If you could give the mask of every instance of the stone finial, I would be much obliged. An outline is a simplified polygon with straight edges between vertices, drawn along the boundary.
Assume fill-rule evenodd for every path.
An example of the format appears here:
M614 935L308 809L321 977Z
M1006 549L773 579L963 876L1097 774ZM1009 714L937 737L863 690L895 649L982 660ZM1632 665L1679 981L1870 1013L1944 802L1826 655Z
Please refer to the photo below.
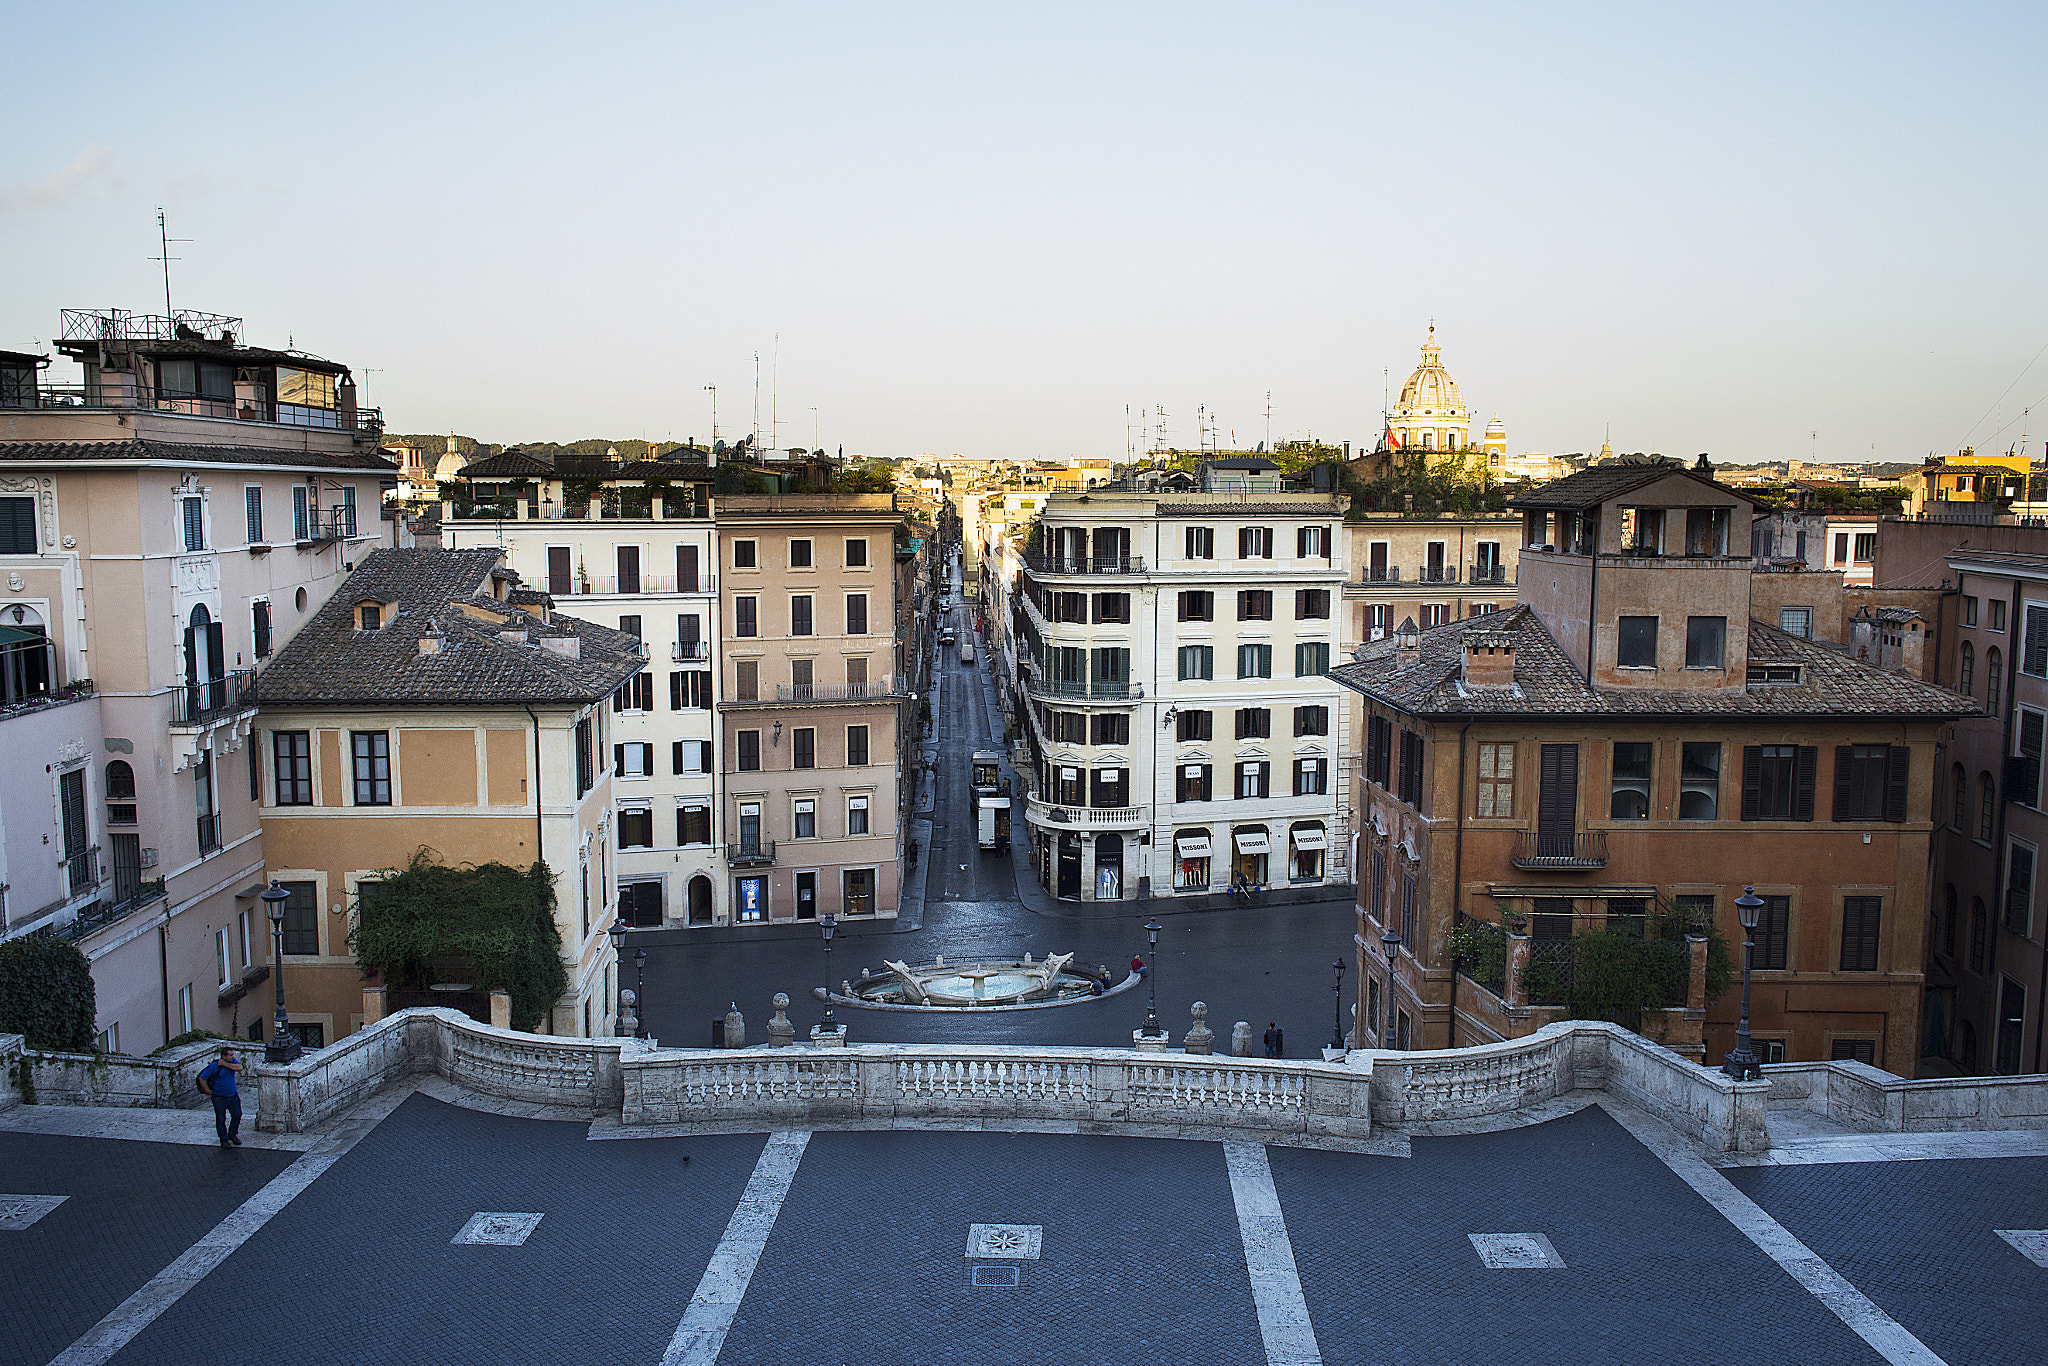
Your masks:
M767 1042L770 1047L786 1047L793 1045L795 1029L786 1012L790 1001L786 993L778 992L770 999L774 1013L767 1027Z
M1239 1021L1234 1024L1231 1039L1231 1056L1251 1057L1251 1041L1252 1037L1250 1022Z
M1213 1053L1214 1033L1206 1024L1207 1007L1205 1002L1197 1001L1190 1007L1193 1023L1184 1040L1184 1052L1191 1054L1209 1054Z
M637 998L636 993L631 989L624 989L619 994L619 1013L616 1025L616 1035L628 1037L636 1036L638 1032L638 1021L636 1012Z
M725 1018L725 1046L729 1048L741 1048L745 1047L746 1031L745 1018L733 1001Z

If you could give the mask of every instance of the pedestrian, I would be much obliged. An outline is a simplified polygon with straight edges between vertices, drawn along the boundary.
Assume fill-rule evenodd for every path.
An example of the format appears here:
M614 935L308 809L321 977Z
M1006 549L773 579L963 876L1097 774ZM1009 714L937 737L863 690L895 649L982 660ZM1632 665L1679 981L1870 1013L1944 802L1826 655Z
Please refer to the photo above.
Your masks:
M1099 997L1104 994L1105 989L1103 980L1099 977L1092 979L1091 986L1091 995Z
M242 1107L238 1092L237 1075L244 1065L237 1059L233 1045L221 1047L219 1057L200 1072L196 1080L198 1089L212 1100L220 1147L240 1147L242 1142L238 1136L242 1115Z
M1142 978L1146 971L1146 966L1142 957L1134 954L1130 966L1132 974Z
M1276 1020L1270 1023L1263 1037L1266 1057L1279 1058L1284 1055L1284 1033Z

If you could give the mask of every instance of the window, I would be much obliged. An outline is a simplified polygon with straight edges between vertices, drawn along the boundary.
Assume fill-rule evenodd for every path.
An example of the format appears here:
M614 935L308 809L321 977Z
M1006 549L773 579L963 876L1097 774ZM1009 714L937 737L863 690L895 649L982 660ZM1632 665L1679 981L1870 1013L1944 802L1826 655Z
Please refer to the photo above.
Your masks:
M1960 645L1958 673L1958 690L1974 697L1975 652L1972 642L1964 641Z
M579 720L576 727L576 749L578 780L578 798L588 793L595 784L595 745L593 737L593 718L586 717Z
M1844 904L1840 970L1846 972L1875 972L1878 968L1882 899L1877 897L1846 897Z
M1385 718L1374 716L1367 719L1366 778L1384 788L1391 788L1392 723Z
M1131 619L1130 610L1130 595L1126 593L1099 593L1094 595L1094 619L1096 623L1129 623Z
M34 496L0 498L0 554L34 554L38 552L36 529L37 511L37 500Z
M735 662L735 700L744 701L758 701L759 660L741 660Z
M615 546L616 591L626 594L638 593L641 589L640 574L640 549L637 545Z
M845 563L847 567L866 567L868 563L868 541L864 538L848 538L845 542Z
M847 803L847 834L852 835L864 835L869 833L869 798L865 796L850 796Z
M1986 709L1994 715L1998 713L2001 701L2002 667L2002 652L1995 646L1988 649L1986 653Z
M757 541L750 540L734 540L733 545L733 566L737 569L750 569L758 567Z
M1835 564L1846 564L1848 555L1849 533L1837 533L1834 538L1832 559Z
M2002 599L1993 599L1988 602L1989 614L1989 629L1998 632L2003 632L2006 628L2007 603Z
M293 499L294 540L298 542L305 542L311 539L311 519L310 492L304 485L294 485L292 489Z
M2048 677L2048 606L2028 602L2024 609L2024 637L2021 671L2036 677Z
M1308 759L1295 759L1294 764L1293 795L1320 795L1327 792L1327 760L1320 758Z
M1978 626L1979 614L1979 598L1967 595L1962 598L1962 625L1970 627Z
M680 545L676 546L676 591L686 593L696 593L699 589L700 554L698 545ZM685 639L695 639L694 634L684 636Z
M1328 589L1301 589L1296 592L1295 616L1297 620L1329 619L1331 615L1331 595Z
M1129 804L1128 769L1099 768L1092 772L1090 806L1097 809L1126 809Z
M1724 556L1727 552L1729 509L1725 508L1694 508L1687 511L1687 542L1686 553L1691 556Z
M1425 604L1419 608L1420 624L1424 629L1445 625L1453 618L1449 604Z
M736 733L736 771L744 772L759 771L761 766L760 753L760 730L741 730Z
M643 616L637 615L622 615L619 619L618 629L621 633L630 637L637 641L643 639Z
M1868 563L1874 560L1877 537L1875 533L1857 533L1854 539L1854 560L1858 563Z
M360 629L367 632L380 630L382 625L381 604L375 603L364 603L359 606L358 621Z
M705 709L711 705L711 674L707 671L670 672L670 710Z
M618 844L621 849L652 847L654 842L652 810L648 808L630 808L620 810L618 814Z
M869 727L865 725L848 726L846 748L848 766L865 766L869 761Z
M793 823L794 839L813 839L817 837L815 799L795 799L793 806Z
M1991 773L1985 772L1980 774L1980 811L1977 837L1980 841L1989 842L1993 837L1996 803L1996 785Z
M1995 1072L2001 1075L2018 1074L2021 1069L2021 1055L2025 1015L2025 988L2021 983L2001 973L1993 1061Z
M245 509L246 539L251 546L264 541L263 528L262 486L245 486Z
M1299 706L1294 709L1294 736L1326 736L1329 732L1329 710L1327 706Z
M1213 527L1188 527L1185 532L1186 558L1191 559L1212 560L1214 556L1214 538Z
M1247 761L1236 764L1235 796L1239 799L1263 798L1269 796L1270 782L1270 763L1266 761Z
M868 596L864 593L846 595L846 634L851 635L864 635L868 633Z
M1272 620L1272 592L1263 590L1243 590L1238 593L1238 617L1239 621L1250 620Z
M679 740L671 743L672 774L702 774L710 772L711 741Z
M1961 764L1953 764L1951 772L1952 796L1953 807L1950 825L1959 832L1965 829L1967 817L1967 802L1968 786L1965 772Z
M1907 746L1857 745L1835 747L1834 821L1905 821L1908 791L1910 750Z
M1419 809L1421 804L1423 784L1424 742L1420 735L1403 730L1400 739L1400 800Z
M1055 623L1087 623L1087 595L1076 592L1053 592L1048 594L1051 621Z
M710 812L708 806L683 806L677 810L677 840L679 845L706 845L710 843Z
M1816 747L1777 745L1744 747L1744 767L1743 820L1812 820L1817 751Z
M791 634L797 636L808 636L813 634L812 599L811 595L794 595L791 599Z
M757 600L754 596L735 596L734 601L734 633L736 637L754 637L758 635Z
M1265 644L1245 644L1238 647L1238 678L1270 678L1272 674L1272 646Z
M1297 677L1321 676L1327 674L1329 667L1329 644L1325 642L1301 642L1296 645L1295 673Z
M313 797L310 776L310 733L306 731L280 731L271 733L276 805L312 805Z
M1988 919L1986 908L1982 899L1973 896L1971 900L1969 951L1969 967L1971 971L1981 973L1984 967Z
M1811 638L1812 607L1781 607L1779 614L1779 628L1787 633L1802 638Z
M1182 621L1212 621L1214 613L1214 593L1206 591L1182 591L1178 597L1178 619Z
M2012 800L2030 808L2039 809L2040 803L2039 791L2044 745L2044 728L2048 728L2048 714L2022 705L2018 710L2018 719L2015 762L2010 762L2013 771L2006 784Z
M843 871L844 905L844 914L848 916L862 916L871 914L873 910L875 871L871 869L848 869Z
M1753 933L1754 951L1754 965L1757 970L1784 970L1788 963L1790 896L1763 896L1764 906L1759 912L1758 925Z
M799 769L810 769L816 767L816 728L804 727L794 729L792 747L793 767Z
M1688 617L1686 667L1719 669L1724 667L1724 645L1726 630L1726 617Z
M1130 650L1120 647L1097 647L1091 651L1094 672L1093 679L1098 692L1108 692L1128 684ZM1100 685L1111 685L1106 688Z
M1209 741L1213 736L1213 714L1206 710L1183 710L1176 717L1178 741Z
M1717 742L1684 742L1681 746L1681 760L1679 814L1681 820L1717 820L1722 746Z
M1478 746L1477 803L1475 815L1482 818L1511 819L1514 814L1514 791L1516 746L1513 742L1483 743Z
M342 530L344 535L351 537L357 535L356 509L356 487L352 485L345 485L341 488L342 500Z
M1129 743L1129 715L1121 713L1099 713L1091 717L1091 730L1090 743L1098 745L1123 745Z
M1618 619L1617 666L1625 668L1656 668L1656 641L1658 618L1649 616L1623 616Z
M252 633L252 646L254 657L260 659L269 657L272 651L272 633L270 604L267 599L255 599L251 605Z
M792 539L788 544L788 560L790 568L812 568L812 542L808 539Z
M391 805L388 731L351 732L354 790L354 806Z
M647 742L628 742L615 746L615 767L620 778L638 778L651 776L653 745Z
M1616 742L1613 746L1610 817L1617 820L1630 819L1649 819L1653 761L1653 746L1651 742Z
M1213 678L1213 646L1180 646L1178 652L1178 678L1183 681L1194 680L1209 680Z
M2036 853L2034 846L2012 839L2009 843L2007 859L2006 896L2004 911L2004 928L2024 938L2031 935L2031 909Z
M282 932L284 954L315 955L319 953L317 888L314 881L294 881L280 883L289 896L285 902Z
M1080 806L1086 804L1086 788L1080 768L1062 766L1057 769L1057 779L1054 791L1054 799L1057 804L1069 806Z
M1056 742L1073 743L1087 743L1087 713L1052 710L1047 712L1052 739Z
M181 499L183 547L187 552L206 549L204 538L203 500L195 497Z
M1307 559L1314 558L1329 559L1331 555L1331 529L1326 526L1308 526L1297 529L1297 558Z
M1271 527L1246 527L1239 530L1239 559L1273 559L1273 539Z
M1265 738L1270 736L1270 710L1261 708L1244 708L1237 710L1235 720L1235 739Z
M1184 764L1177 767L1176 800L1182 802L1205 802L1211 800L1211 781L1212 767L1207 764Z
M1830 1061L1853 1061L1874 1066L1876 1057L1876 1040L1867 1038L1859 1039L1838 1039L1830 1041Z

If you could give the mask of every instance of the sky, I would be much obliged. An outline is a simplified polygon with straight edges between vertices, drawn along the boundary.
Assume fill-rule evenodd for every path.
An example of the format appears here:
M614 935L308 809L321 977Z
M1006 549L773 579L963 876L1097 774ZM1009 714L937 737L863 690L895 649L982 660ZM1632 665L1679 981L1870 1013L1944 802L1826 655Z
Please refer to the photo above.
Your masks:
M1205 407L1224 446L1308 437L1370 444L1431 323L1479 428L1497 412L1514 451L1646 450L1733 463L1793 458L1916 461L1930 452L2048 439L2048 149L2035 66L2048 45L2048 6L1973 4L971 4L352 5L332 12L217 3L197 10L113 1L91 11L45 2L10 13L0 161L0 349L47 348L64 307L163 311L156 210L169 216L173 305L242 317L251 344L298 347L349 364L392 432L455 431L490 442L710 436L753 429L757 354L762 439L877 456L1124 457L1142 413L1164 409L1167 442L1193 448Z

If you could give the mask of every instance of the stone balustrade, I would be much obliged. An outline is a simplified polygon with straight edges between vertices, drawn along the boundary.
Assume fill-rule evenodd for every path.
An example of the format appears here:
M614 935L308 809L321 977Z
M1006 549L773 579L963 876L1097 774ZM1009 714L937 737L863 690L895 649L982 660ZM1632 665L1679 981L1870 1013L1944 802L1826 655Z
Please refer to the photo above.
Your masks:
M1800 1109L1865 1132L1926 1133L2048 1128L2048 1075L1906 1079L1857 1061L1774 1063L1762 1068L1773 1108Z
M0 1036L0 1063L4 1063L8 1094L0 1098L0 1110L23 1099L25 1090L32 1091L38 1103L117 1108L201 1108L208 1102L196 1085L197 1074L214 1058L225 1040L200 1040L148 1057L32 1050L24 1048L21 1035ZM30 1088L22 1087L20 1069L29 1068Z

